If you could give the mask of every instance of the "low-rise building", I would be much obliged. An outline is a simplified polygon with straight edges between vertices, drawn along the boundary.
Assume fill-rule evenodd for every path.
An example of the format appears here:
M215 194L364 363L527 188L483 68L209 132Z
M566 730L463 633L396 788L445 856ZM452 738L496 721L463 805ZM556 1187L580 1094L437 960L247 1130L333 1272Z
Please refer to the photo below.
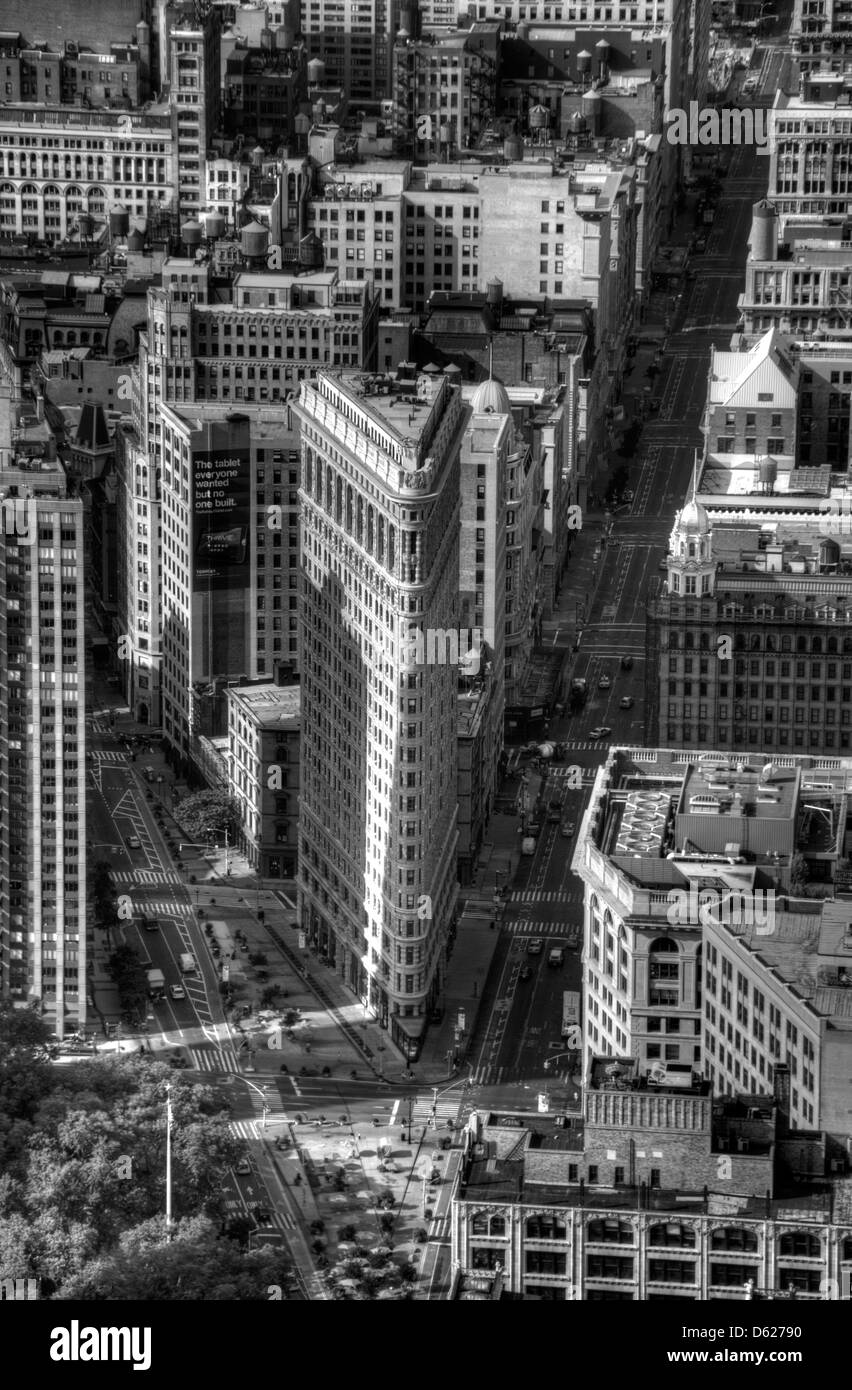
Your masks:
M275 684L256 682L227 688L228 713L229 793L239 809L238 847L261 878L294 880L298 861L300 688L295 684Z

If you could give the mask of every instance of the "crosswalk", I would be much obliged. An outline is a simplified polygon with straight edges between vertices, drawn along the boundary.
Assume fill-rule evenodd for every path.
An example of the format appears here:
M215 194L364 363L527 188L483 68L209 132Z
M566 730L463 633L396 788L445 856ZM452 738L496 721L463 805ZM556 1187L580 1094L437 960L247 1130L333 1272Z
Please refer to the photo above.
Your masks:
M119 765L126 765L128 760L126 753L114 750L93 750L92 755L93 761L100 764Z
M104 735L111 733L111 727L109 722L94 716L91 721L91 728L94 733Z
M435 1124L434 1128L436 1133L449 1133L448 1122L455 1122L463 1097L461 1088L456 1096L439 1097L434 1107L435 1115ZM433 1108L433 1102L431 1096L417 1096L412 1111L412 1127L426 1125L430 1130Z
M510 902L548 902L567 904L583 900L583 887L579 887L571 892L532 889L522 889L512 890L510 897Z
M125 871L117 873L113 876L115 884L140 884L161 886L170 885L181 885L184 881L175 870L164 870L136 869L131 871Z
M229 1122L229 1129L234 1137L245 1140L256 1140L260 1137L257 1120L233 1120Z
M428 1237L430 1241L442 1241L449 1240L451 1235L451 1212L447 1212L432 1217L428 1230Z
M232 1072L240 1075L242 1070L233 1052L227 1050L196 1048L189 1048L193 1069L212 1072ZM255 1133L241 1137L256 1137ZM235 1124L255 1122L232 1122Z
M193 910L188 904L179 902L175 899L150 901L147 897L136 904L143 909L146 915L153 917L179 918L193 920Z
M559 922L540 920L520 919L516 921L505 922L501 925L503 930L514 936L531 937L535 936L560 937L569 947L573 947L580 941L581 929L576 925Z
M296 1230L297 1225L296 1219L289 1213L279 1211L275 1209L270 1209L270 1221L262 1226L261 1230L273 1228L282 1231ZM242 1214L246 1209L243 1203L234 1199L227 1199L224 1204L226 1212L230 1215Z

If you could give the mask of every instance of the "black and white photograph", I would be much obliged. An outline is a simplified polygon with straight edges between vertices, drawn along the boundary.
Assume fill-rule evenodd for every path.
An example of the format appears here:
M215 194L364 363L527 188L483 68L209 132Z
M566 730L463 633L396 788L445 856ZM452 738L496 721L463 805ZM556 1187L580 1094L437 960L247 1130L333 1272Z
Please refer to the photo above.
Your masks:
M0 7L0 1304L46 1378L165 1371L181 1341L197 1374L289 1369L297 1303L647 1302L613 1339L606 1309L563 1315L615 1344L602 1369L655 1375L686 1364L817 1367L817 1329L852 1292L852 7L840 0L2 0ZM210 1304L255 1303L238 1346ZM303 1322L301 1356L339 1321Z

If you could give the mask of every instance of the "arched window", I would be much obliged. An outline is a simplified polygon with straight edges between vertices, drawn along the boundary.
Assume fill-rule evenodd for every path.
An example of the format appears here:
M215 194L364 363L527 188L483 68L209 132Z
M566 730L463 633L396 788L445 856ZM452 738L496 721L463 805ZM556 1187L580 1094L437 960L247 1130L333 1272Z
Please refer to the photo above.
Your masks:
M343 483L342 478L338 475L335 485L335 520L338 525L342 525L343 515Z
M685 1249L694 1248L696 1241L695 1229L676 1222L662 1222L651 1226L649 1232L649 1242L651 1246L659 1247L663 1246L674 1247Z
M694 650L694 635L690 630L685 634L684 647L687 650Z
M781 642L781 649L782 653L790 653L792 650L792 643L790 635L782 635Z
M359 544L363 545L364 533L364 505L363 498L359 495L357 499L357 511L356 536Z
M392 525L388 525L388 569L394 572L395 564L395 529Z
M615 1218L590 1220L588 1227L588 1242L604 1243L633 1244L633 1227L629 1221Z
M709 650L709 634L706 632L701 632L699 642L699 647L701 651L705 651Z
M746 641L744 633L736 633L734 646L736 651L746 651Z
M761 648L761 639L759 634L752 634L751 638L750 647L751 651L759 651Z
M765 638L765 650L773 653L777 651L777 642L775 636L772 634L767 634Z
M501 1237L505 1235L506 1231L506 1224L504 1216L495 1216L491 1218L489 1235Z
M715 1250L754 1252L758 1247L757 1233L749 1228L733 1226L714 1231L712 1235L711 1248Z
M20 191L21 195L32 197L38 195L38 190L35 184L26 183L21 186Z
M661 937L654 940L651 944L650 949L650 953L679 953L679 948L677 942L668 937Z
M831 636L827 638L826 647L827 654L836 654L838 650L838 646L837 637Z
M796 640L796 648L797 652L805 652L807 649L807 639L803 636L798 636Z
M377 558L380 563L384 563L385 549L385 524L384 517L379 513L377 517Z
M332 466L329 464L326 469L326 485L325 508L330 517L333 513L334 479Z
M549 1213L529 1217L526 1222L526 1232L527 1238L536 1239L565 1239L567 1231L566 1224L562 1219Z
M841 1260L846 1261L852 1261L852 1237L847 1236L842 1240L841 1255Z
M676 631L669 634L669 649L673 651L679 649L679 635Z
M821 1242L817 1236L809 1232L795 1231L782 1234L779 1243L779 1255L786 1256L804 1257L814 1259L821 1259Z
M308 493L312 492L313 486L313 455L312 451L309 447L305 452L305 489Z
M812 640L812 645L811 649L813 654L822 654L823 649L822 638L816 635Z
M483 1235L487 1236L489 1233L489 1218L487 1214L483 1213L476 1213L471 1219L471 1235Z
M596 894L592 893L590 897L590 908L592 912L598 913L600 909L599 899L598 901Z
M347 485L346 490L346 502L345 525L347 531L351 536L353 528L353 490L351 485Z

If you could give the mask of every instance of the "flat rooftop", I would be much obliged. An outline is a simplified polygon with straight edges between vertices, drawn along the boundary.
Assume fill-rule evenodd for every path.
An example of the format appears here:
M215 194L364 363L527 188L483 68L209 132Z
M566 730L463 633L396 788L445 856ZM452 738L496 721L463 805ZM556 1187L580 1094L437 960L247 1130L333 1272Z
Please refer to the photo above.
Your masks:
M280 686L271 683L245 687L229 688L228 693L235 706L239 707L244 716L258 727L265 730L283 729L297 730L300 724L301 690L300 685Z

